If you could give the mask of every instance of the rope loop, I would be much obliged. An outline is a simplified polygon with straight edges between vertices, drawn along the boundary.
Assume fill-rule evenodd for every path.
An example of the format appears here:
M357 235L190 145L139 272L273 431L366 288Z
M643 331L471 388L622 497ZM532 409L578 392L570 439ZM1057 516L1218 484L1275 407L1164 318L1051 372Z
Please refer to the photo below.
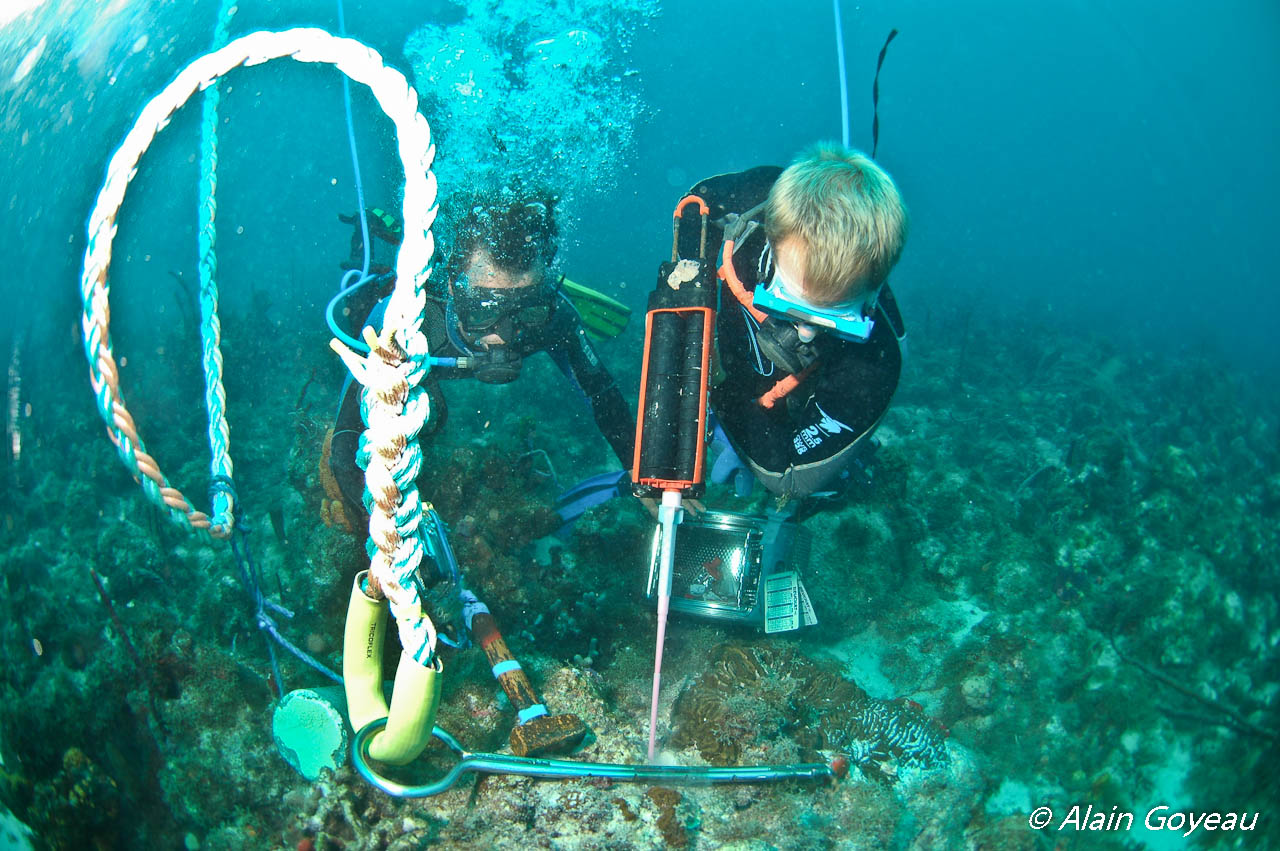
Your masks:
M436 182L429 169L435 154L426 120L417 111L417 95L400 72L383 64L380 54L355 40L335 37L319 29L301 28L278 32L258 32L243 36L193 61L141 110L138 119L112 157L88 222L87 244L81 276L82 326L91 384L112 443L149 498L180 523L223 538L230 534L235 500L230 492L217 492L212 517L196 510L181 492L172 486L146 448L126 407L109 330L110 267L118 213L141 156L177 110L194 94L211 88L217 79L241 65L255 65L276 58L333 65L349 78L367 86L396 127L401 158L407 176L403 220L424 223L420 229L407 228L397 267L399 280L387 321L411 365L402 377L413 384L425 373L425 339L419 339L425 282L434 246L429 230L435 214ZM227 445L225 426L216 425L226 405L221 388L216 288L202 286L202 313L206 315L205 354L213 452L216 457ZM200 258L206 280L212 282L216 267L211 229L201 227ZM203 220L211 223L217 212L212 195L216 180L210 168L202 185ZM230 475L229 461L224 465L215 464L215 475ZM216 163L216 148L206 158Z
M195 60L145 106L108 165L107 174L88 221L88 237L81 278L82 325L91 383L110 438L124 463L139 480L146 494L179 522L224 538L232 533L233 492L221 489L214 493L214 519L198 511L173 487L147 452L125 405L109 331L109 271L118 212L142 154L180 106L234 68L280 58L333 65L352 80L366 85L395 126L399 153L406 178L402 204L403 238L396 262L396 285L390 297L381 336L364 329L371 351L363 359L336 340L332 344L362 386L362 406L368 427L365 433L367 486L372 497L370 529L371 572L386 593L405 648L418 659L432 658L437 637L411 579L427 550L422 531L421 503L414 479L423 462L416 441L430 406L417 386L429 369L427 340L421 332L434 242L430 229L436 214L437 181L430 167L435 157L428 122L417 110L418 97L402 73L384 64L379 53L356 41L309 27L282 31L249 33ZM215 420L226 405L221 393L220 358L209 352L219 344L216 288L202 288L207 380L206 402ZM221 427L211 424L215 482L231 473L229 458L221 469L216 457L227 443ZM202 231L200 249L211 283L216 266L211 231ZM209 197L213 190L212 169L201 190ZM210 223L217 210L210 201L205 212Z

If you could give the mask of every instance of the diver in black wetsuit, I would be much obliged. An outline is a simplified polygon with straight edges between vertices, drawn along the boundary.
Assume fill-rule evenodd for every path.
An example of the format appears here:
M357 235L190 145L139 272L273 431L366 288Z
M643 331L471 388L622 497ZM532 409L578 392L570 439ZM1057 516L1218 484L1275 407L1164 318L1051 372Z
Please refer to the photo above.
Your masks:
M548 268L557 250L553 197L543 194L508 195L497 200L477 194L456 195L443 207L441 216L452 223L452 246L447 260L431 281L442 281L428 295L424 330L432 357L458 358L458 367L433 367L426 379L433 415L420 440L443 426L444 402L440 381L470 378L489 383L506 383L517 379L524 358L544 350L589 401L598 427L625 468L632 463L635 418L616 384L589 341L582 319L560 284L565 280ZM354 460L363 425L359 409L359 384L347 381L328 448L329 469L340 492L347 525L361 526L364 474ZM379 330L393 280L388 274L352 291L342 311ZM353 243L353 259L360 247L358 237ZM576 296L586 289L575 285Z
M701 180L690 189L710 206L708 258L720 267L720 305L716 325L718 366L711 393L711 407L733 450L768 491L787 499L843 490L853 466L875 447L871 436L889 406L899 380L905 331L901 314L886 281L902 250L907 224L905 206L891 178L864 154L827 144L803 153L787 170L766 166ZM681 257L697 256L698 228L681 230Z

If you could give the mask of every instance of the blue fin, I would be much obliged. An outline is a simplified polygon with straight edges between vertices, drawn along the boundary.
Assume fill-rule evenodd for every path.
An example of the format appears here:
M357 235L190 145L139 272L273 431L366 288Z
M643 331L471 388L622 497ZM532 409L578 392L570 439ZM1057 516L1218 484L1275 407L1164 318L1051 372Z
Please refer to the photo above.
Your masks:
M575 521L587 510L601 504L618 495L628 492L629 474L625 469L595 475L580 482L562 493L557 499L555 510L562 520L562 526L556 535L563 537Z

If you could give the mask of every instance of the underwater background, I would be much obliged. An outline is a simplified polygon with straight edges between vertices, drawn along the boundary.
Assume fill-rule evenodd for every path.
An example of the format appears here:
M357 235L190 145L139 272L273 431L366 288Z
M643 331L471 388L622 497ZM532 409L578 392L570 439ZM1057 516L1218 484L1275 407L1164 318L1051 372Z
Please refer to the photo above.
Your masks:
M667 638L661 737L679 764L794 764L843 747L858 766L843 782L687 787L493 776L417 802L376 792L348 764L308 782L286 762L272 735L279 694L324 680L283 652L276 676L228 545L179 528L148 503L104 434L83 355L79 285L87 219L113 153L147 101L211 44L222 2L10 0L0 8L0 257L0 344L6 417L1 542L0 848L416 848L420 847L1067 848L1272 847L1279 844L1280 628L1280 417L1274 198L1280 193L1280 8L1274 2L842 4L851 144L870 150L876 54L896 27L879 80L879 162L895 177L912 212L912 234L892 280L909 328L908 366L882 430L874 484L805 521L814 538L807 584L820 623L785 636L673 616ZM626 0L348 1L344 28L411 79L435 138L441 194L476 179L521 175L551 183L562 195L560 269L636 310L627 330L598 349L630 400L637 394L645 298L670 244L670 208L703 176L788 160L810 143L842 135L833 5ZM231 455L265 595L294 613L279 629L331 668L339 668L347 593L365 559L361 541L321 523L319 461L344 375L323 316L347 257L356 197L340 73L279 60L231 72L220 85L217 243ZM643 761L655 619L643 589L653 522L632 499L593 509L563 543L554 543L556 493L613 462L585 407L545 358L508 387L447 386L450 420L428 452L423 490L449 525L462 567L552 711L577 713L596 735L577 759ZM200 509L210 481L196 297L200 112L194 97L145 152L121 210L111 270L111 328L125 398L152 455ZM477 649L447 654L439 723L477 751L503 749L516 716ZM351 114L367 205L397 209L404 180L391 126L364 88L351 86ZM337 3L243 0L230 18L229 36L308 25L339 32ZM1236 814L1236 829L1144 829L1148 811ZM765 502L713 489L707 502L734 511L762 511ZM1091 813L1134 812L1132 829L1090 825ZM1054 813L1043 830L1028 825L1038 806ZM919 748L894 737L906 725L920 732Z

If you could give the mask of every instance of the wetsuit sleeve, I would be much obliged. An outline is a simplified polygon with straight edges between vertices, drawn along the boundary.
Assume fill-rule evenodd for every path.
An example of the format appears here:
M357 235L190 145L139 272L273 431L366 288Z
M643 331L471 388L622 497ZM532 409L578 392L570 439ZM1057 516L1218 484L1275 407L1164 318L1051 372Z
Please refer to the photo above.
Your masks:
M557 331L547 349L557 365L588 399L597 427L608 442L624 468L629 469L633 464L635 418L615 381L596 353L587 336L580 319L567 300L561 300L556 311Z

